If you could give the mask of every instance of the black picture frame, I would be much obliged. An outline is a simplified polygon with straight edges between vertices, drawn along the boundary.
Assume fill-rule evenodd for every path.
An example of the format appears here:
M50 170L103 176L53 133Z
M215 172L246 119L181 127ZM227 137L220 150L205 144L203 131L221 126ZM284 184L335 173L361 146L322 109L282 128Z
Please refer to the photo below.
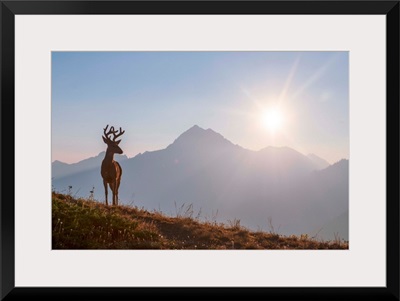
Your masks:
M208 299L212 298L225 299L260 300L340 300L399 300L399 98L399 1L1 1L1 128L1 286L1 300L14 300L38 298L42 300L53 300L57 298L76 300L119 300L142 299L161 299L188 300L193 298ZM386 164L387 180L387 241L387 284L385 288L363 287L346 288L336 287L302 288L286 287L282 288L206 287L189 288L171 287L167 288L155 287L144 288L46 287L16 287L14 282L15 270L14 204L15 196L14 168L15 156L14 139L15 113L14 108L15 100L14 63L15 53L15 16L21 14L35 15L40 14L62 15L69 14L260 14L361 15L386 15L386 82L387 96L386 100L387 116L387 160Z

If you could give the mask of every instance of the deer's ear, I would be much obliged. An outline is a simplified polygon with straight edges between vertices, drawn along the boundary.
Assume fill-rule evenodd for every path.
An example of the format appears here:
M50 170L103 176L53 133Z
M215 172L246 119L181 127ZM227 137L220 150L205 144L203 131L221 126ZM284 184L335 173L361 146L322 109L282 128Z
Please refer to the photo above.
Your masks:
M103 136L102 136L104 143L108 144L108 140Z
M121 141L122 140L118 140L114 142L117 144L115 145L119 145L119 144Z

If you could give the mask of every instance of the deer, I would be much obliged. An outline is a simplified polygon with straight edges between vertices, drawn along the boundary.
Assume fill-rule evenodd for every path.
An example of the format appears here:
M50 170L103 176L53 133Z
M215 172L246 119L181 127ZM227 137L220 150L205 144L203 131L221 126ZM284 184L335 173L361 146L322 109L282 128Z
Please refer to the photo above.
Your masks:
M108 125L104 129L104 136L102 136L104 143L107 144L107 148L106 153L101 165L101 173L105 190L105 202L108 207L108 184L112 192L113 197L112 201L112 205L118 205L118 191L122 175L122 169L119 163L114 160L114 154L121 154L123 153L122 149L118 146L121 140L115 140L119 137L125 132L120 127L119 131L115 130L113 126L111 126L107 133ZM113 135L112 139L108 136L111 134Z

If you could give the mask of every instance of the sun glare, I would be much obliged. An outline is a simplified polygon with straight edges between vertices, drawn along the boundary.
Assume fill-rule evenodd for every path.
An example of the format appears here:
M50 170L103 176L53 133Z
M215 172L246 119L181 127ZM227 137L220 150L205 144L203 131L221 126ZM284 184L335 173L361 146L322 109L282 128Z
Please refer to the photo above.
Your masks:
M262 122L264 127L272 132L274 132L281 128L283 123L283 119L282 115L280 111L276 109L269 109L264 112L262 116Z

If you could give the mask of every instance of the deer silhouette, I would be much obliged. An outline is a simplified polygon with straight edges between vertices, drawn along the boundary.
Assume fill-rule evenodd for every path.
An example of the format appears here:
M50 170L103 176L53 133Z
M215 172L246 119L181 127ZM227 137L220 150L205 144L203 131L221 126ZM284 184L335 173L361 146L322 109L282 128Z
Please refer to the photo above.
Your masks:
M104 136L102 136L104 143L108 145L105 156L102 162L101 169L101 173L105 190L105 202L108 207L108 188L107 184L109 185L113 195L112 204L114 205L118 205L118 191L120 184L122 173L122 169L119 163L114 160L114 154L121 154L123 153L122 149L118 146L121 140L115 140L124 133L121 128L117 132L112 125L107 133L108 125L104 129ZM110 134L114 135L112 141L109 136Z

